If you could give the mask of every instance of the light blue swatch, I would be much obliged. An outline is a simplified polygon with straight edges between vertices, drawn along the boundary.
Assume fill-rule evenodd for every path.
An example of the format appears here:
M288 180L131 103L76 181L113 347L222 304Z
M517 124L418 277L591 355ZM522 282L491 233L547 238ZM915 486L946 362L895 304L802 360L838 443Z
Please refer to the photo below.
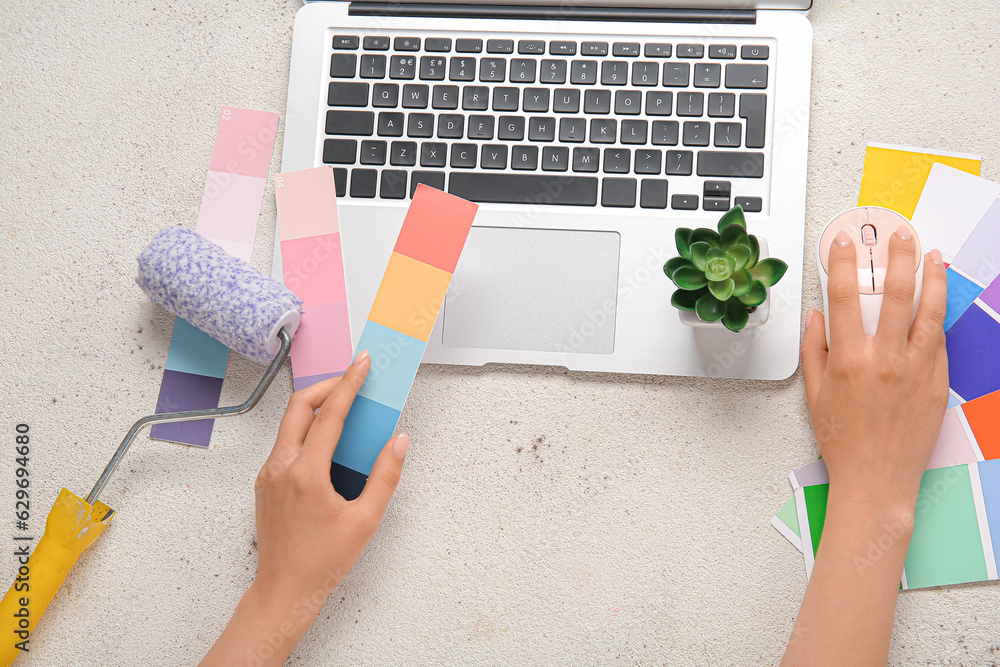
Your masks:
M368 349L371 357L371 365L369 373L359 392L359 396L364 396L394 409L401 411L406 400L427 343L420 340L368 320L363 330L357 347L358 351Z
M947 332L951 327L981 294L984 288L949 267L947 271L947 308L944 327Z
M224 379L229 353L229 348L181 318L177 316L165 364L165 369L191 374Z

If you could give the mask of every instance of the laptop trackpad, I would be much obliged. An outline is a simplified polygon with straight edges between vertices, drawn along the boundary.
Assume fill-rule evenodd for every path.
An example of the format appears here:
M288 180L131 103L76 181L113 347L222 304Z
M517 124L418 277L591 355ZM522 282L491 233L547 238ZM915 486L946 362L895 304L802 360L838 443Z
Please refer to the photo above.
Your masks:
M614 341L620 242L620 235L615 232L473 227L456 270L444 307L443 346L450 348L500 349L609 354L614 351Z

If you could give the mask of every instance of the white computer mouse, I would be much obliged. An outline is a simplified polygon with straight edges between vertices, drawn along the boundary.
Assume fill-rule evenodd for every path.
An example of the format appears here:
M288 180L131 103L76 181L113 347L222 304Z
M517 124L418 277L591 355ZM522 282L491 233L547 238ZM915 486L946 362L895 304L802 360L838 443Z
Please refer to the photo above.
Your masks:
M817 246L817 258L824 302L827 342L830 338L828 283L830 248L837 234L842 231L847 232L854 241L857 258L858 286L864 332L868 335L875 335L883 299L885 277L888 264L890 238L901 225L908 227L916 244L915 289L913 308L915 318L921 294L923 278L923 252L918 235L908 220L899 213L882 207L866 206L845 211L830 221L819 238Z

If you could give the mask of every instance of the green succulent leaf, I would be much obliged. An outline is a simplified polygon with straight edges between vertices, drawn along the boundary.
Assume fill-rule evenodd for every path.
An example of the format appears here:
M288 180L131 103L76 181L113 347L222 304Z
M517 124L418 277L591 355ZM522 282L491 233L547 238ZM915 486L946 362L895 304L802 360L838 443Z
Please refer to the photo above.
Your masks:
M679 267L673 274L672 279L676 285L682 289L689 290L695 290L705 286L708 281L704 272L692 267Z
M729 279L735 270L736 264L736 260L728 255L720 248L714 248L708 252L706 259L706 267L704 273L708 281L717 282Z
M759 242L756 236L752 235L748 235L748 246L751 252L750 257L745 268L753 268L759 260L760 250Z
M689 248L691 240L692 230L688 228L678 228L675 232L675 243L680 256L686 259L690 259L690 252Z
M747 293L751 288L753 282L753 278L749 271L745 269L735 271L731 278L734 283L734 290L732 296L738 297Z
M685 267L689 267L693 268L694 264L689 260L682 257L675 257L665 262L663 269L668 278L672 278L673 274L678 268Z
M709 243L702 241L698 241L691 244L691 260L696 268L702 271L706 269L707 254L712 250L719 250L718 248L714 248Z
M693 231L691 235L691 243L703 241L714 247L718 247L721 243L721 239L718 233L711 229L707 228L698 228Z
M747 306L743 305L738 298L730 298L726 304L726 309L722 319L724 325L728 329L737 333L743 330L747 325L749 318L749 312Z
M748 236L744 227L737 224L730 224L721 232L721 246L727 249L736 244L746 245L748 242Z
M735 259L736 263L736 270L744 269L749 261L751 253L749 246L741 244L736 244L731 246L727 249L727 253Z
M737 224L741 226L745 229L746 227L744 212L740 205L735 205L720 218L718 225L718 229L720 233L728 226L732 224Z
M750 289L744 294L738 297L739 302L748 307L755 307L763 304L767 297L767 292L765 286L759 280L754 280Z
M673 293L671 299L671 305L680 310L691 311L695 310L696 301L709 291L704 287L697 290L690 290L676 289Z
M732 296L735 286L735 284L732 278L728 278L722 281L709 282L708 289L713 296L721 301L726 301Z
M754 279L763 283L765 287L770 287L777 283L783 276L789 266L784 261L774 258L768 258L758 262L750 271Z
M704 294L696 301L695 311L701 321L710 322L715 322L722 318L725 312L725 304L717 299L712 294Z

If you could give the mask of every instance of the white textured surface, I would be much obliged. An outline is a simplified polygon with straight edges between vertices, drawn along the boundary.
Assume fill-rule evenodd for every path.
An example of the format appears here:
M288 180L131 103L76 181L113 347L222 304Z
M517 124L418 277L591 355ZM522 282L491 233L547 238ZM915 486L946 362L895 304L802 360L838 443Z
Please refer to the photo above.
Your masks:
M769 664L779 657L803 592L802 558L767 522L789 495L786 471L815 457L800 374L781 384L573 374L550 368L468 368L422 367L401 423L414 437L402 484L378 535L291 659L292 664ZM194 226L219 107L228 104L283 113L292 21L297 2L170 1L33 3L5 1L0 16L0 314L0 461L0 495L13 492L12 426L26 420L32 435L33 524L38 528L61 485L85 495L131 422L154 407L172 320L133 285L134 257L157 229L178 221ZM292 383L287 371L255 412L218 425L210 452L140 439L102 497L119 512L112 526L81 560L36 633L26 665L175 665L195 663L218 634L254 572L252 481L271 444ZM866 142L888 142L982 153L986 178L1000 179L997 112L1000 27L992 0L817 2L807 247L828 218L855 202ZM900 600L892 663L981 664L994 660L1000 588L989 584L905 593ZM223 389L224 401L242 401L262 369L234 357ZM253 264L265 270L272 254L274 207L270 185L261 214ZM806 304L820 304L815 272L806 276ZM1 547L0 570L8 578L15 568L11 548ZM0 541L14 518L4 515Z

